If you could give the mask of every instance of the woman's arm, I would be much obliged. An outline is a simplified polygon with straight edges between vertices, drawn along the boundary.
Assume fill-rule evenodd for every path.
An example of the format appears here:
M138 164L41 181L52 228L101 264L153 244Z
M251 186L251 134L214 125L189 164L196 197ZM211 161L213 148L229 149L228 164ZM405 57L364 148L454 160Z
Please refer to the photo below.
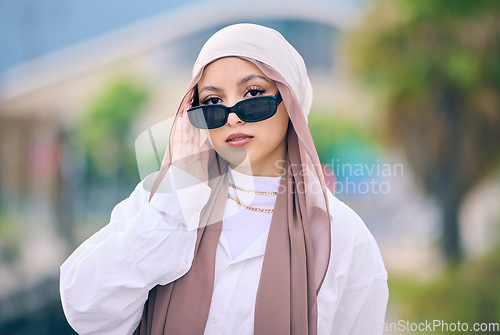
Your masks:
M196 229L187 229L185 221L198 222L200 210L209 198L210 190L206 184L198 183L190 189L191 197L188 203L174 192L158 193L148 202L149 192L144 188L144 180L136 188L128 198L121 202L113 209L109 224L81 244L61 267L60 288L63 307L69 323L79 334L131 334L138 325L149 290L159 284L163 285L179 278L189 270L192 262L196 238ZM187 178L181 171L171 168L164 179ZM190 213L189 218L185 218L184 212Z
M348 334L353 335L362 334L367 335L378 334L382 334L388 298L388 294L387 279L381 275L368 282L346 288L342 295L337 311L334 318L334 325L331 334Z
M338 334L355 335L360 334L369 335L382 333L388 298L387 273L378 247L374 238L358 215L346 205L332 196L329 198L332 221L332 251L329 272L331 271L327 285L330 289L331 296L335 296L335 306L330 306L330 311L334 311L331 327L331 331L325 331L324 334ZM323 311L323 315L328 314Z

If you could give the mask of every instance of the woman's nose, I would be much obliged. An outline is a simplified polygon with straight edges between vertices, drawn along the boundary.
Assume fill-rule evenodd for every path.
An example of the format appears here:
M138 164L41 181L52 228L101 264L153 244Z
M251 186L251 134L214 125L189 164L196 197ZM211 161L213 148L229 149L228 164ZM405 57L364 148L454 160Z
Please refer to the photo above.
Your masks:
M241 120L236 113L229 113L229 115L227 118L227 125L230 126L234 126L238 124L239 123L246 123L242 121ZM231 105L228 106L233 106L240 101L237 100L239 99L235 99L230 101Z
M235 114L237 113L232 112L228 114L227 125L232 126L234 126L238 124L243 124L244 122Z

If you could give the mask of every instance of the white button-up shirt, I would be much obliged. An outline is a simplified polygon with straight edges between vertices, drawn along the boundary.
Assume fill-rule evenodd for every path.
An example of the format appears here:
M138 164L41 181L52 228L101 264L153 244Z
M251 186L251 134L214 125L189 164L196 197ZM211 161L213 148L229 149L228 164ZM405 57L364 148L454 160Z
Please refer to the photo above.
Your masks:
M79 246L61 267L61 279L60 286L62 303L68 321L79 334L131 334L138 326L149 290L159 284L164 285L179 278L189 271L193 258L196 239L196 229L201 209L210 196L210 189L207 185L198 183L186 187L186 181L193 177L172 166L165 177L166 192L158 193L148 203L149 193L144 187L144 181L140 183L128 198L121 202L112 210L110 223ZM376 242L362 221L351 209L329 193L332 242L330 264L321 289L317 297L318 309L318 335L339 334L381 334L388 296L387 275ZM205 330L205 335L224 334L253 335L255 301L265 250L269 228L263 225L257 237L253 238L243 250L232 249L230 241L237 244L239 237L223 228L216 252L214 291ZM182 178L184 193L170 192ZM226 210L235 204L229 199ZM225 218L229 225L231 219Z

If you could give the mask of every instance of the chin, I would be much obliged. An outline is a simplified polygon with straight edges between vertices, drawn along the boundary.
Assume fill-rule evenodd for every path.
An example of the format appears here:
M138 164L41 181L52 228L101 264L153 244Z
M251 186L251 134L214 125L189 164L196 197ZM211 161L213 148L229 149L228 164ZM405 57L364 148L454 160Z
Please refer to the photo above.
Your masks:
M225 160L232 165L250 165L248 157L247 151L239 147L232 147L227 145L217 146L217 153Z

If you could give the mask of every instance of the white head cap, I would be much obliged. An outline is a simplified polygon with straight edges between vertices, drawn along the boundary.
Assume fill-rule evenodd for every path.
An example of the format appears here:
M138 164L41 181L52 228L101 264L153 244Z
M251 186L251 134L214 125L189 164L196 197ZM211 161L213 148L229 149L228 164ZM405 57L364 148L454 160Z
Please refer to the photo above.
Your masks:
M304 61L300 55L288 41L278 32L270 28L254 24L245 23L232 25L224 28L215 33L203 46L193 67L192 74L194 78L204 66L219 58L230 56L239 56L251 58L266 64L278 71L283 77L291 88L299 101L306 118L309 113L312 102L312 88Z

